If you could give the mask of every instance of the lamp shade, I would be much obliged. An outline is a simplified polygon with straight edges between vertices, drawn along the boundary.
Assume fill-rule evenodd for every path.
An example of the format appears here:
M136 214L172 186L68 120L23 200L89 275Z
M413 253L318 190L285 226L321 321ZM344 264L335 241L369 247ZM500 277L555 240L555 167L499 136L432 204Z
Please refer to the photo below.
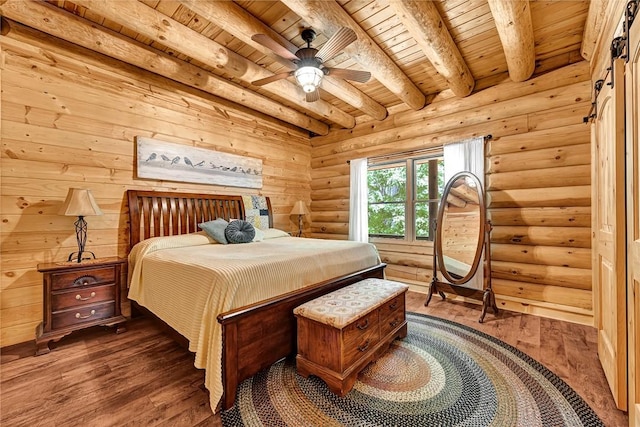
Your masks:
M89 189L73 188L69 188L68 193L62 207L59 211L59 215L72 216L86 216L101 215L103 214L96 202L90 190Z
M294 75L297 81L302 88L305 93L314 92L318 87L324 74L319 68L312 66L303 66L295 71Z
M294 205L292 210L289 215L307 215L310 213L309 212L306 206L302 200L298 200Z

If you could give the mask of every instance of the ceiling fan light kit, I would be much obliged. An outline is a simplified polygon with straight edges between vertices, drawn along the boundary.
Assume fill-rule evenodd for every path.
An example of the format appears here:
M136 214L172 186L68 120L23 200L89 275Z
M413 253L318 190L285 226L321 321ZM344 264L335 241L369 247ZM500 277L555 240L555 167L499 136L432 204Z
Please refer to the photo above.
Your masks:
M298 83L302 88L305 93L310 93L315 91L319 86L321 82L322 78L324 74L319 68L312 66L303 66L295 71L294 75Z

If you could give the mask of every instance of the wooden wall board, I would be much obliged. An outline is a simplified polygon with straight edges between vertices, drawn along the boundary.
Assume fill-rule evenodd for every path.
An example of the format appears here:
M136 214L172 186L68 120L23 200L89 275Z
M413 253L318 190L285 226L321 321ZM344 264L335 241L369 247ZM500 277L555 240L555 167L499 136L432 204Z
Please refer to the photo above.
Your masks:
M536 265L532 264L498 261L492 262L492 278L510 280L518 282L524 282L549 285L555 287L589 290L588 291L592 290L591 277L591 268L583 269L560 266Z
M573 186L545 188L532 188L497 190L492 190L487 192L488 208L515 207L558 207L591 206L590 185L582 185L580 186Z
M591 219L591 209L589 205L584 207L543 207L521 208L507 207L509 208L495 208L491 210L491 220L493 225L537 226L546 226L550 227L563 226L590 227Z
M567 247L589 248L591 245L591 241L590 237L591 233L590 227L564 227L530 226L526 227L520 226L495 226L491 232L491 243L505 243L516 244Z
M486 149L488 155L493 156L501 154L513 153L534 150L579 144L584 144L590 142L590 128L582 123L561 127L529 132L522 134L511 135L499 138L493 138L487 142Z
M495 173L488 176L485 188L489 191L499 189L506 190L515 189L538 188L544 188L564 186L575 186L590 185L590 168L588 164L573 165L529 170L516 170L500 173Z
M592 310L592 294L591 290L574 289L566 287L557 286L539 285L530 283L525 286L520 282L512 281L497 278L491 282L495 292L505 296L519 298L523 300L527 299L537 301L567 306L566 301L572 301L572 306L578 309L587 310Z
M591 269L591 252L590 248L577 248L573 247L569 248L554 246L511 244L499 243L492 243L491 248L492 261L507 261L520 263L567 267L586 269Z

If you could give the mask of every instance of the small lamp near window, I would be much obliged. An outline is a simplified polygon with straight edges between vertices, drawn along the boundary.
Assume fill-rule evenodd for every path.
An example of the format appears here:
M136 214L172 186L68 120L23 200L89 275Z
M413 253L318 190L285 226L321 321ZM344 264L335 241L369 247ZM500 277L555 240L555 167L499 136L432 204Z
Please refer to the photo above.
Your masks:
M84 219L85 216L102 215L102 212L89 189L73 188L69 188L68 193L62 207L59 212L59 215L72 216L77 216L78 220L74 223L76 231L76 235L78 247L78 252L74 252L69 255L68 261L76 259L79 264L82 260L91 259L90 257L85 257L84 254L90 254L95 259L95 254L89 251L85 251L85 247L87 236L87 223Z
M290 215L298 215L298 224L299 228L297 236L298 237L302 236L303 220L303 216L308 215L309 212L306 206L302 200L298 200L294 205L292 211L291 209Z

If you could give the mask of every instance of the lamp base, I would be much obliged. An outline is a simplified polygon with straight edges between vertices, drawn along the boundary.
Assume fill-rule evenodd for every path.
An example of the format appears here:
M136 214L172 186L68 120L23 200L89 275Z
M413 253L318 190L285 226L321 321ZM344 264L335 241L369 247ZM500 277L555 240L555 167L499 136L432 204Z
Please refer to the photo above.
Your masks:
M74 252L69 255L68 260L69 261L75 260L78 262L76 263L80 263L84 260L87 260L96 259L96 257L94 253L90 251L80 251L78 252ZM87 256L84 256L84 254L91 254L91 257Z
M298 215L298 221L299 229L297 235L297 237L301 237L302 235L303 224L302 219L303 215Z
M77 260L77 263L81 263L82 260L88 260L96 258L94 253L89 251L84 250L86 244L87 236L87 223L82 215L78 215L78 220L74 223L75 227L78 247L78 251L70 254L67 261ZM84 257L83 254L91 254L92 258L88 257Z

